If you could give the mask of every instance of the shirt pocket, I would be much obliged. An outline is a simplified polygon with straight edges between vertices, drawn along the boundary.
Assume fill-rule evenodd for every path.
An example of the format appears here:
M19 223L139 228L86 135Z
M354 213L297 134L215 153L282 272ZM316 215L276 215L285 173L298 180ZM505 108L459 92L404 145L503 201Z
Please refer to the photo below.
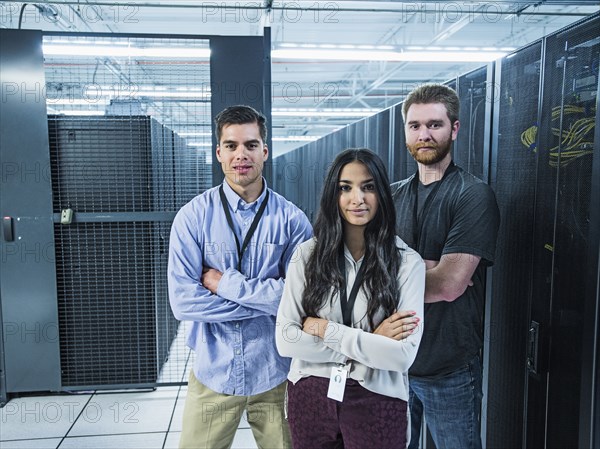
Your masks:
M277 243L265 242L257 251L259 262L262 266L259 266L259 271L267 277L271 277L276 278L285 276L285 266L284 253L287 247L287 243Z

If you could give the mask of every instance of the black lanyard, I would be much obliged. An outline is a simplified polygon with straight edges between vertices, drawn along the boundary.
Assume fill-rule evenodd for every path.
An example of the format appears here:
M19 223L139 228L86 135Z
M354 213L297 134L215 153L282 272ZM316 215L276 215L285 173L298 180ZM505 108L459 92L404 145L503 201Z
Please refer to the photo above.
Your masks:
M343 247L338 260L339 267L343 274L343 283L340 292L340 300L344 325L352 327L352 313L354 305L359 289L361 286L366 264L364 259L356 276L349 298L347 296L347 284L344 252Z
M226 197L224 192L223 185L221 185L219 191L222 205L228 224L234 236L238 254L238 259L237 270L241 272L241 267L243 254L249 243L265 210L269 197L269 191L267 190L265 197L248 231L241 247L240 246L239 240L236 234Z
M411 187L414 195L413 216L413 224L412 228L413 236L413 244L415 245L415 249L420 253L420 238L423 224L428 213L431 205L443 181L449 174L457 169L453 161L451 161L442 178L434 187L426 199L420 214L418 212L418 194L419 174L418 170L413 178Z

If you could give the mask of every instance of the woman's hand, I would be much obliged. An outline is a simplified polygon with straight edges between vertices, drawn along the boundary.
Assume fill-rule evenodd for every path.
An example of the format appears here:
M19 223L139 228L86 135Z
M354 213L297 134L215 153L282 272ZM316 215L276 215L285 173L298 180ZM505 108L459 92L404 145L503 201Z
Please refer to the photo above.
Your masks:
M391 338L398 341L406 338L413 333L419 324L420 318L416 317L416 311L399 311L384 320L376 329L373 333Z
M324 338L326 328L329 322L328 320L320 318L308 317L303 320L303 326L302 330L307 333L314 336L318 337L322 339Z

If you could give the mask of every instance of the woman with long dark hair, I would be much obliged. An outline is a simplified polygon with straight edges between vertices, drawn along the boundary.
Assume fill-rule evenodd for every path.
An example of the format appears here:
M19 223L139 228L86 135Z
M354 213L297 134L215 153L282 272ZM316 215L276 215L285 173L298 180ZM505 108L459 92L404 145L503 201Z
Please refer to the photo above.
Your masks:
M378 155L366 149L350 149L339 154L328 171L323 188L313 239L298 246L288 268L285 286L277 317L276 342L280 354L293 358L289 374L287 411L294 449L335 448L398 448L407 446L408 369L416 356L421 334L418 319L423 316L425 265L420 256L395 235L395 212L385 167ZM411 310L409 318L399 310Z

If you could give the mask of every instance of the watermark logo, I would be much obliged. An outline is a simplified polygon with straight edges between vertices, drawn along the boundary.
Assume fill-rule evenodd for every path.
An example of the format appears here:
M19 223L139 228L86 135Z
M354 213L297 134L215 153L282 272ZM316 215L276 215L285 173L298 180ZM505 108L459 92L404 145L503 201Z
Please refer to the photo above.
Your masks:
M89 423L98 423L101 419L110 420L115 423L138 424L140 419L136 416L140 408L136 402L131 401L123 403L115 402L104 406L97 402L92 401L86 404L78 401L53 401L47 402L37 401L33 402L14 400L7 403L1 412L1 424L8 424L16 422L31 424L36 423L55 423L62 421L73 423L80 418ZM78 411L85 406L82 412Z
M140 22L140 6L133 4L115 4L102 7L81 3L71 7L69 5L56 3L30 4L25 8L26 3L2 2L0 6L0 20L5 23L20 18L22 24L29 27L33 25L43 26L45 24L63 25L69 27L78 22L83 22L91 24L100 22L116 24L136 24Z

